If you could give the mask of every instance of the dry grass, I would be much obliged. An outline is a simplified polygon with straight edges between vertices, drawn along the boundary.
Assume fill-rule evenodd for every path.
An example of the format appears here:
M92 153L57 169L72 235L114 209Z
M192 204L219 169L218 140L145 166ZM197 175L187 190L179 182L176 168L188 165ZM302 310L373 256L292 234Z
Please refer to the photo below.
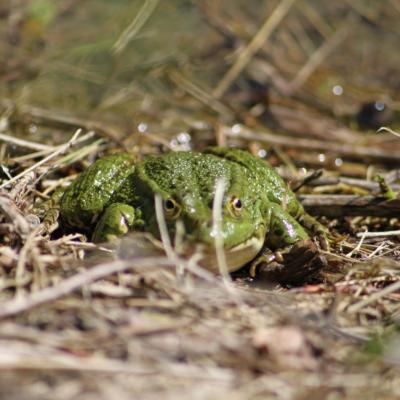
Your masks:
M180 396L184 398L282 398L293 399L314 397L331 398L394 398L398 395L399 375L396 369L400 362L395 333L400 314L399 297L400 269L397 240L364 238L362 242L354 234L343 240L329 257L329 266L318 280L297 288L272 287L261 280L251 282L243 276L235 278L234 291L219 278L202 270L190 261L169 259L151 254L140 238L125 238L118 249L98 248L76 232L51 239L31 213L34 201L44 201L48 192L43 185L43 177L63 166L63 175L68 169L62 161L68 152L74 162L97 139L87 136L77 149L74 140L60 146L40 162L25 167L19 178L5 182L0 201L2 220L0 227L3 235L0 257L1 268L0 343L1 392L9 398L105 398L150 398ZM362 221L353 219L350 223L361 231ZM46 182L53 189L64 181ZM184 275L177 273L176 264L183 266Z
M255 1L257 8L249 7L250 1L192 1L188 15L173 21L176 32L171 32L171 2L149 1L124 9L112 2L85 1L86 9L74 0L55 6L52 24L36 19L28 0L0 7L0 31L7 39L0 41L0 51L8 57L0 65L0 186L0 394L7 399L206 399L396 399L400 397L400 359L399 342L400 308L399 191L400 139L389 133L362 132L355 118L363 103L384 100L393 112L391 121L395 130L400 106L396 84L399 5L395 2L346 1L326 4L316 1ZM67 185L98 156L124 148L141 156L171 149L201 149L209 143L239 146L268 159L296 189L309 211L321 215L324 223L340 238L327 256L329 263L320 276L297 287L281 287L259 279L250 280L245 272L223 279L199 268L195 259L181 260L169 249L168 257L150 247L147 236L125 237L116 249L92 244L82 232L58 230L49 236L38 217L38 207L58 188ZM189 34L179 28L189 22ZM335 87L344 90L340 95L332 94ZM182 42L190 49L182 54ZM314 172L323 167L324 175Z

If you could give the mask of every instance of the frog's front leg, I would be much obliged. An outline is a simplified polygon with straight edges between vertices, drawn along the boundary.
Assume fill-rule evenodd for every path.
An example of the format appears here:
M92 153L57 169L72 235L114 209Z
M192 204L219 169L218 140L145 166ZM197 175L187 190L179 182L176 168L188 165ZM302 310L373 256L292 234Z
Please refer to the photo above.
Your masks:
M274 249L284 248L301 240L309 239L309 235L307 233L297 220L288 213L281 207L274 203L270 203L270 210L271 214L269 228L265 242L269 248Z
M114 241L117 238L126 234L134 224L135 218L135 210L132 206L122 203L114 203L106 208L96 226L92 238L93 242L97 243Z

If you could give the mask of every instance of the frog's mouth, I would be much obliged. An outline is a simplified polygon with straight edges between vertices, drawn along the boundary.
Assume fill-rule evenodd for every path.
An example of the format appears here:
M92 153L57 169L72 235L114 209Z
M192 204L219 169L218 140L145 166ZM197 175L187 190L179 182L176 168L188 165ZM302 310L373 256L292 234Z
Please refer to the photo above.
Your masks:
M230 248L222 248L225 256L226 267L228 272L233 272L239 269L254 258L258 254L262 247L264 242L264 236L256 235L237 245ZM196 247L195 254L199 254L201 258L199 262L200 265L209 270L216 273L220 272L221 266L218 265L216 250L214 247L205 247L201 245Z

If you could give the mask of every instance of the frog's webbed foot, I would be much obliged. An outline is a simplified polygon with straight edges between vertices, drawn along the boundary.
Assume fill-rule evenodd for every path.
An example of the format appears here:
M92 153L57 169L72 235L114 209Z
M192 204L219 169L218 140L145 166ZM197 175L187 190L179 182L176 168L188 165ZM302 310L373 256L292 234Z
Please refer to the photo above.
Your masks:
M250 267L250 274L253 276L257 275L266 280L283 283L301 283L306 279L311 277L327 264L326 259L319 251L316 245L309 239L299 241L292 245L286 247L277 252L267 251L254 261Z
M125 235L133 225L135 218L135 211L133 207L129 205L121 203L115 203L106 208L95 228L92 238L93 242L99 243L102 242L110 242L121 236Z

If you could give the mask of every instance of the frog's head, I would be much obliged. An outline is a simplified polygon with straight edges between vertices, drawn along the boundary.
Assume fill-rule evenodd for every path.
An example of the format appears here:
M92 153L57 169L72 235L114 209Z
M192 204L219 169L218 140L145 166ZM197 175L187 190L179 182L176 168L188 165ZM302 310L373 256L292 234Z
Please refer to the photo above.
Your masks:
M268 215L266 208L267 200L255 195L255 182L248 170L236 163L214 155L188 152L174 152L161 157L149 156L138 166L135 176L135 186L138 190L138 203L146 229L158 236L158 226L156 218L154 194L159 194L162 198L164 214L171 240L177 237L177 225L183 227L183 240L186 253L191 254L198 250L204 255L203 264L209 268L215 267L215 227L213 219L213 206L217 180L223 179L226 184L222 206L222 218L220 230L229 271L237 269L256 256L261 248L264 240Z

